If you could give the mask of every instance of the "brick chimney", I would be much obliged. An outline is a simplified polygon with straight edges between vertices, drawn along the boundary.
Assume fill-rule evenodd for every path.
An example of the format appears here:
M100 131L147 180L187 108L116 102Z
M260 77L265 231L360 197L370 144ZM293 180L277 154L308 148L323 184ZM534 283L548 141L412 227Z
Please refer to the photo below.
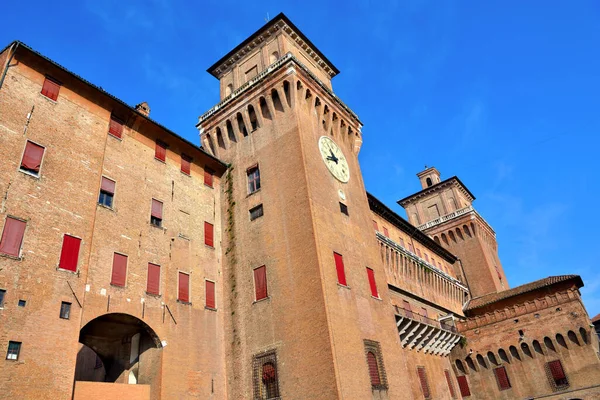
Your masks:
M136 110L147 117L149 116L150 112L150 108L147 102L144 102L137 104L135 107Z

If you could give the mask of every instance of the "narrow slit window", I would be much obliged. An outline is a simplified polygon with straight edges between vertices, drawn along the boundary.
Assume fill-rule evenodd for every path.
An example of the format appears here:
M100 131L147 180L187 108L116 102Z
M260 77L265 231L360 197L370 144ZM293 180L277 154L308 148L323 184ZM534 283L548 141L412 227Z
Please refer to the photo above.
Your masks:
M154 295L160 295L160 266L152 263L148 263L147 280L147 286L146 293Z
M1 289L0 290L0 308L3 308L4 306L4 302L6 291L7 290Z
M118 253L114 253L113 260L113 266L111 282L112 285L124 287L126 283L127 265L128 257L124 255Z
M113 203L115 190L116 186L116 182L112 180L102 176L101 187L98 202L99 204L112 209Z
M6 359L9 360L14 360L14 361L18 360L20 352L21 346L21 342L9 341L9 342Z
M109 127L109 131L108 133L113 136L118 138L122 138L123 127L123 123L119 120L113 116L112 115L110 120Z
M210 247L214 247L214 225L208 222L204 222L204 227L205 245L206 245Z
M151 216L150 223L153 225L158 227L162 227L163 214L163 203L155 199L152 199Z
M431 397L431 393L427 378L426 371L424 367L417 367L417 371L423 395L425 399L430 399Z
M189 278L189 274L184 273L179 271L178 276L178 301L185 303L190 303L189 291L190 285Z
M26 145L21 162L20 166L20 170L28 173L35 176L39 176L42 160L44 155L45 149L44 147L34 143L30 141L27 141Z
M52 100L56 101L57 100L61 85L56 81L51 78L47 77L46 77L43 84L41 92L41 94Z
M163 162L167 161L166 160L166 156L167 144L159 140L156 140L155 149L155 158Z
M206 305L205 303L206 308L207 308L215 310L216 308L215 282L207 280L205 281L206 295Z
M266 266L261 266L261 267L254 269L255 298L256 301L264 299L268 297L267 279L266 272Z
M347 215L345 216L349 216L348 208L347 205L341 202L339 202L340 210L341 213Z
M369 268L366 268L370 287L372 297L379 298L373 269Z
M248 193L251 194L257 191L261 188L260 177L260 171L257 165L256 167L252 167L247 170L248 188Z
M334 257L337 275L337 279L339 284L345 286L347 286L343 260L343 256L340 254L334 252Z
M250 216L250 220L252 221L258 218L263 216L263 205L261 204L257 206L256 206L249 210Z
M77 271L78 261L81 242L81 239L65 234L63 238L63 242L59 264L59 268L70 271L75 272Z
M193 160L192 158L182 153L181 158L181 171L185 174L190 175L191 173L191 164Z
M446 379L450 394L452 399L455 399L456 397L455 389L451 379L451 376L449 370L444 370L445 377Z
M26 222L12 217L6 217L5 223L1 239L0 240L0 253L19 258L24 235L24 233L26 226Z
M60 315L59 315L61 319L70 319L71 303L67 302L62 302L61 305L60 311Z

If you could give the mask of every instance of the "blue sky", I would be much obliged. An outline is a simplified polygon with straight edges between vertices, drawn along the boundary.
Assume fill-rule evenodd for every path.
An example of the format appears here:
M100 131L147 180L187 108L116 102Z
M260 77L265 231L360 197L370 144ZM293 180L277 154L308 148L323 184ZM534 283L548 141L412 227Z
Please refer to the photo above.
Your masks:
M584 277L583 297L591 316L600 312L600 276L594 256L596 208L600 195L597 164L600 124L600 3L593 1L562 2L450 1L304 1L300 2L262 1L90 0L52 2L31 0L25 8L16 1L4 3L0 47L17 38L132 105L146 100L151 105L152 117L195 143L199 143L195 124L198 116L218 102L218 82L204 70L266 22L265 18L283 11L342 72L333 81L334 92L363 120L363 146L360 159L367 189L404 216L396 201L420 189L416 175L425 165L438 167L444 178L457 175L476 196L475 207L497 232L500 256L511 287L550 275L577 273Z

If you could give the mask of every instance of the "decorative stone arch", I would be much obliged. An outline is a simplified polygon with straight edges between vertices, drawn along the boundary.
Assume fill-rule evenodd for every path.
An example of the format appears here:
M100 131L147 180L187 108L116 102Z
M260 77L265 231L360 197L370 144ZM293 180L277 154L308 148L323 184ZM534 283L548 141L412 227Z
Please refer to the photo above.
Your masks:
M579 328L579 332L583 341L584 344L588 344L590 343L588 331L585 328L581 327Z
M556 339L557 343L566 349L568 349L568 347L564 338L562 334L558 333L556 335Z
M577 336L574 331L570 330L567 335L570 341L575 344L579 346L581 345L579 341Z
M552 341L549 337L544 337L544 343L547 349L551 350L555 352L556 352L556 349L553 342Z

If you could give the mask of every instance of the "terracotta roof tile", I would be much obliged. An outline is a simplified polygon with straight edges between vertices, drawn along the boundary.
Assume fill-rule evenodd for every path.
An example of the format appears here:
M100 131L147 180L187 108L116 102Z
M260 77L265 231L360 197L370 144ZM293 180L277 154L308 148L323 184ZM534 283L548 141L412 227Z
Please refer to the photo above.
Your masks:
M591 322L594 323L600 321L600 314L597 315L591 319Z
M579 275L563 275L559 276L552 276L532 282L504 291L491 293L471 299L463 311L467 311L482 307L498 301L532 291L558 283L575 279L577 280L578 287L582 287L583 283Z

